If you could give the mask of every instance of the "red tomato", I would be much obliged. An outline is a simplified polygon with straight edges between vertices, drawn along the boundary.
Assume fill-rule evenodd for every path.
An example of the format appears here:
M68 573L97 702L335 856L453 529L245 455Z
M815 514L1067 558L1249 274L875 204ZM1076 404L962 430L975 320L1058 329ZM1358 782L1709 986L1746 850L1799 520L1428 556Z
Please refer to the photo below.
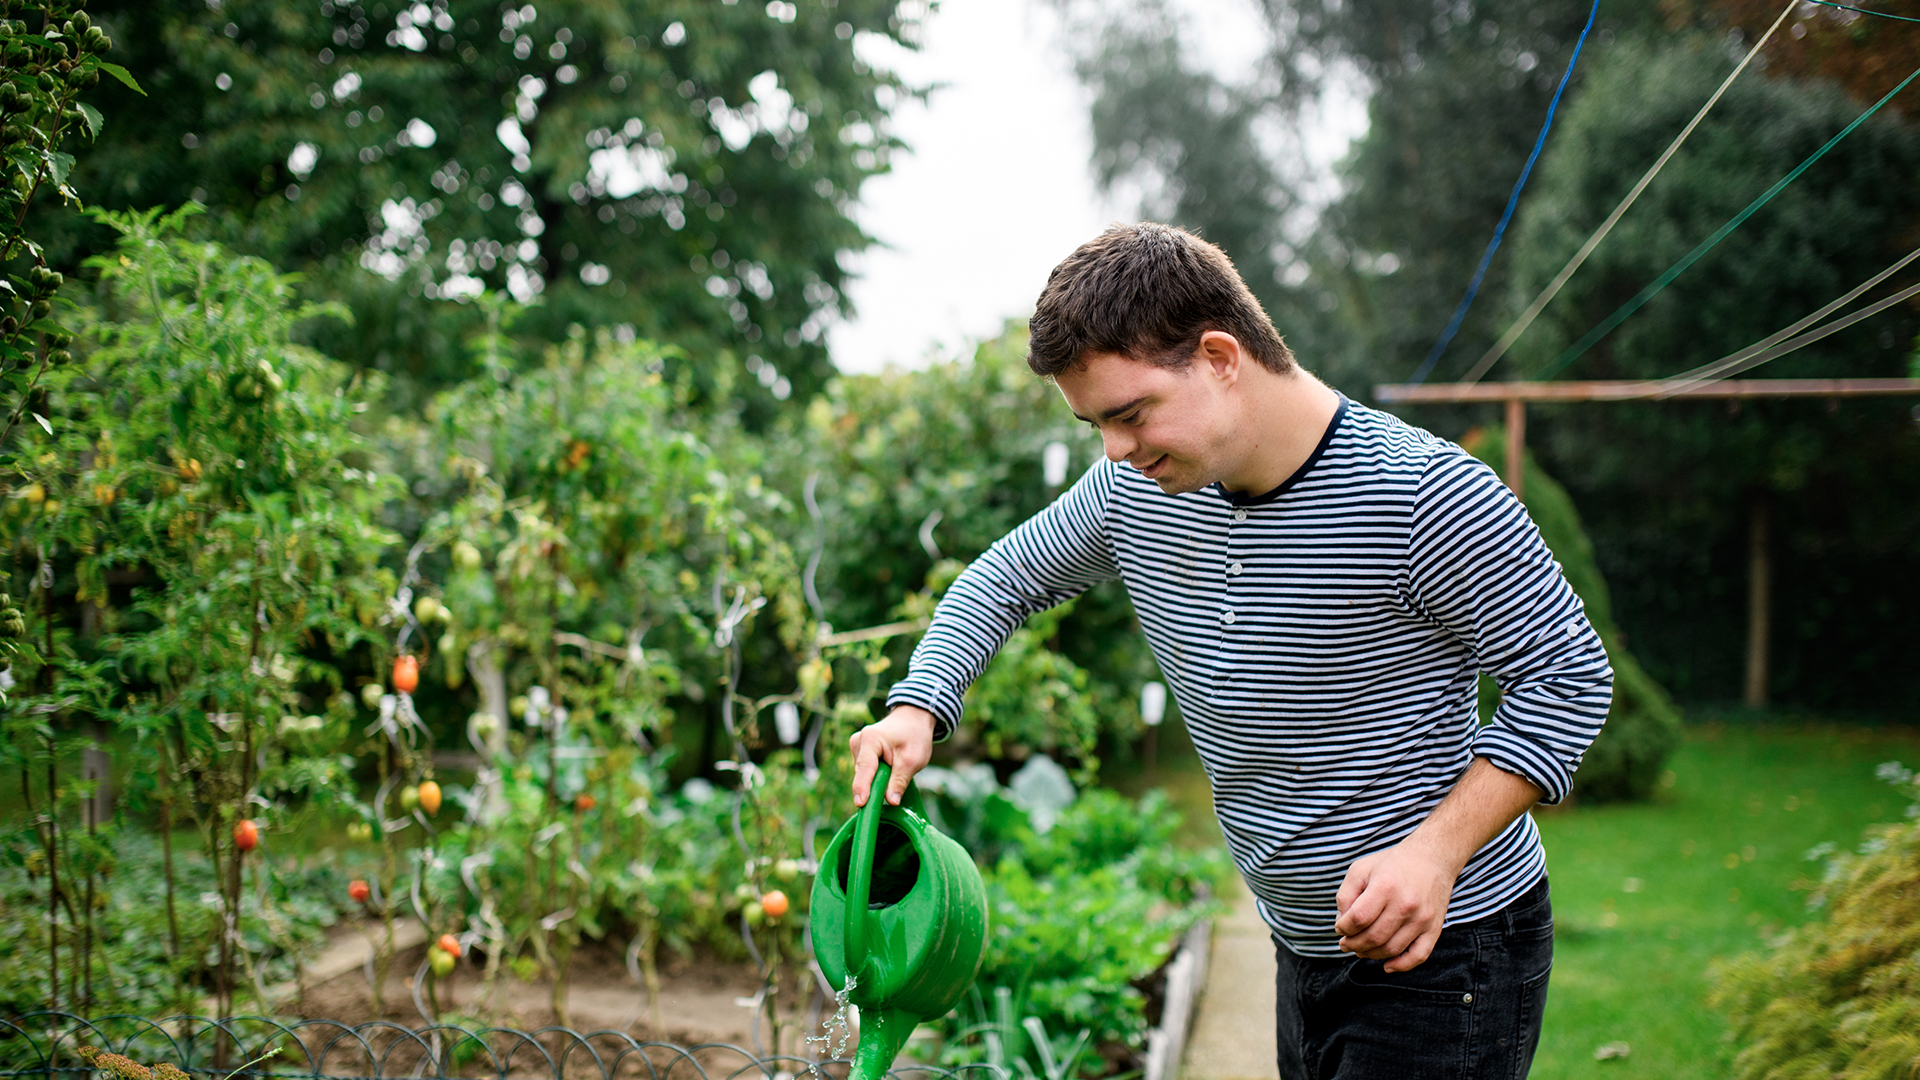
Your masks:
M584 813L595 808L597 801L593 795L588 793L582 793L576 797L574 804L576 811Z
M436 943L439 949L456 958L462 955L462 946L456 937L451 934L442 934Z
M419 660L411 655L401 655L394 660L392 683L399 692L411 694L417 688L419 681Z
M364 880L357 879L350 882L348 889L349 895L354 902L364 904L370 899L371 893L369 883Z
M243 853L252 851L258 846L259 838L259 830L254 822L246 818L236 823L233 829L233 838L236 847Z

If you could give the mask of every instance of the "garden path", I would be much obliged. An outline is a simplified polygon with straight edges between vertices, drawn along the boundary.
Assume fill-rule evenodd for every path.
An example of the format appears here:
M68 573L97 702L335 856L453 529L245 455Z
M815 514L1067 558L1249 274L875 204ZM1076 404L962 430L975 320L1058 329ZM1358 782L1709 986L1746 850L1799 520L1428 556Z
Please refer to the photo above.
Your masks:
M1206 986L1200 998L1181 1076L1183 1080L1278 1080L1274 1023L1276 965L1268 928L1256 911L1253 896L1236 873L1227 897L1232 909L1214 925Z

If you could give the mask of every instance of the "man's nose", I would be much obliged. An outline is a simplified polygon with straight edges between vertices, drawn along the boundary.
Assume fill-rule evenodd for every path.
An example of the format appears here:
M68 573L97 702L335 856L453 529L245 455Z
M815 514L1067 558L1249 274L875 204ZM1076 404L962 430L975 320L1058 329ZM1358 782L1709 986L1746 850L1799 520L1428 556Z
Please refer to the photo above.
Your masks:
M1136 446L1136 441L1111 427L1100 429L1105 455L1110 461L1117 463L1126 460Z

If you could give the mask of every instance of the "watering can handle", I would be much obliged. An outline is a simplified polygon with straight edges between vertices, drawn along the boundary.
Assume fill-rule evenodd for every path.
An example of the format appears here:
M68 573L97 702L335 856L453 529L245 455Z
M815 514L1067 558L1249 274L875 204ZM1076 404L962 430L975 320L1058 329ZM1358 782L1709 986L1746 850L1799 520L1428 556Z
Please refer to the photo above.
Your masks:
M859 817L850 857L845 925L845 954L846 970L850 980L857 980L864 975L868 954L867 930L869 897L881 814L886 804L885 795L892 771L888 763L880 761L870 786L868 800Z

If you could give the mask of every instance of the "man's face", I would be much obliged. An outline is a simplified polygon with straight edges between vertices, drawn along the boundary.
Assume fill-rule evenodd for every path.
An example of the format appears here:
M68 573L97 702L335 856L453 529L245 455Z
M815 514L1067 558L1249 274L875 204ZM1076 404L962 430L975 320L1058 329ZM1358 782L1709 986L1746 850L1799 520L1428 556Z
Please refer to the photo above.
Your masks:
M1081 365L1058 375L1055 380L1075 415L1100 431L1106 456L1114 462L1126 461L1170 495L1198 490L1220 478L1230 466L1232 433L1230 391L1238 371L1224 371L1208 362L1205 349L1185 370L1175 371L1111 354L1093 354Z

